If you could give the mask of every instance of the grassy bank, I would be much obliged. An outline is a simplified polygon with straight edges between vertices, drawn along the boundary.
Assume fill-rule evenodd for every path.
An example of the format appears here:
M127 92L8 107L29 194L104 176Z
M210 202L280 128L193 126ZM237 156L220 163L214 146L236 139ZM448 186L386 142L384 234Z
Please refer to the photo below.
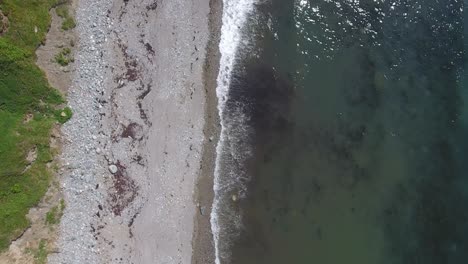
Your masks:
M0 10L8 17L9 25L7 32L0 37L0 251L5 250L11 241L19 236L29 224L25 216L30 208L38 203L45 193L49 185L50 175L47 164L52 161L52 151L49 145L51 129L58 121L63 122L70 114L69 110L65 111L67 116L63 116L58 108L64 101L58 92L49 85L43 73L35 64L35 50L45 38L50 22L49 9L57 4L60 0L0 0Z

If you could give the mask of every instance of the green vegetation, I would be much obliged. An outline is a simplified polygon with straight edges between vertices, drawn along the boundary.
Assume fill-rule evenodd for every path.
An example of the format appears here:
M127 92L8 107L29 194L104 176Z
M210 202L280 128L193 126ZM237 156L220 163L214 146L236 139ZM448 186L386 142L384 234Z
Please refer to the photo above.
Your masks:
M64 199L61 199L60 202L60 210L63 212L66 206Z
M51 129L58 121L63 122L72 115L70 110L59 110L67 113L67 117L57 116L57 109L64 101L58 92L50 87L43 73L35 64L35 50L45 38L50 21L48 10L56 4L58 0L1 0L0 9L9 19L9 31L0 38L0 251L5 250L8 246L11 240L19 236L29 224L25 216L30 208L38 203L45 193L49 185L50 173L46 165L52 161L52 152L49 145ZM32 149L36 149L37 157L30 165L26 159L27 155ZM38 251L37 260L43 259L41 252L45 250L45 241L42 241Z
M62 27L63 30L67 30L75 28L76 26L75 20L70 16L68 8L66 5L60 5L60 6L56 8L56 14L62 18L63 18Z
M58 53L55 57L55 61L62 66L67 66L70 62L68 58L66 56L62 50L60 53Z
M46 224L50 225L54 225L60 222L60 219L63 213L64 208L64 204L63 200L61 200L61 204L53 207L51 209L49 212L47 212L45 220Z
M62 198L60 201L60 204L53 207L52 207L50 211L46 213L45 222L46 224L50 225L54 225L59 223L62 215L65 208L65 202Z
M28 248L27 251L28 254L32 254L34 258L34 263L37 264L46 264L47 262L48 251L47 248L47 244L46 240L42 239L39 243L38 248L36 249Z
M67 66L70 62L74 62L74 60L72 56L71 55L71 49L69 48L63 48L60 52L60 53L55 56L55 61L62 66Z
M61 110L56 110L55 112L55 116L58 122L62 124L66 123L72 116L72 110L68 107L65 108Z
M76 27L76 25L75 21L72 17L68 17L63 21L62 25L62 29L64 30L68 30Z

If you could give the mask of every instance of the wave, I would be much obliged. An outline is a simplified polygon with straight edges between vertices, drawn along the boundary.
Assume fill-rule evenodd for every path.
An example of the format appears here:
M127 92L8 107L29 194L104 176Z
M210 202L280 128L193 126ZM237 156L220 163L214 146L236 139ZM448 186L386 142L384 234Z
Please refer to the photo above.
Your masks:
M210 218L215 248L216 264L219 264L228 260L230 255L229 241L235 236L241 224L240 215L233 210L232 200L236 200L241 194L240 188L243 174L244 176L242 165L250 152L249 145L241 143L242 135L248 134L248 128L243 125L246 118L243 113L242 106L226 108L229 97L229 90L232 80L232 74L239 48L246 40L243 36L242 29L246 22L249 14L253 9L255 0L223 0L223 8L221 34L219 47L220 51L220 64L218 76L216 93L218 98L218 108L221 126L220 138L216 149L217 153L214 176L214 196L212 212Z

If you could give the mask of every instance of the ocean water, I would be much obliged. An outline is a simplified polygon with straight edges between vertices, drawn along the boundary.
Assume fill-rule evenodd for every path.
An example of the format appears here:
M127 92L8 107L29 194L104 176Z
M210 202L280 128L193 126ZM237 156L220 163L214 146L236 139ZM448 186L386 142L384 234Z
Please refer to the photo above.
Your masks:
M468 97L466 63L467 34L465 2L458 0L224 0L222 35L220 45L221 59L217 90L222 127L215 173L215 198L211 218L216 250L217 263L246 264L280 263L305 264L427 264L468 263Z

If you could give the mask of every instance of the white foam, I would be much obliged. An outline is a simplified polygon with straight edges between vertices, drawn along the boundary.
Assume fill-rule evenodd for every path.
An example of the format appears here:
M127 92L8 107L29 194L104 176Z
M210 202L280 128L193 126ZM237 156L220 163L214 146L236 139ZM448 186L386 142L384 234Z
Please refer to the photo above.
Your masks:
M228 95L229 88L231 81L232 71L239 45L243 42L241 31L247 19L248 14L252 11L256 0L223 0L223 9L221 35L219 47L220 51L220 64L216 91L218 99L218 109L220 117L221 126L220 139L217 146L217 155L214 176L214 199L212 212L210 218L215 247L216 264L221 264L220 240L220 232L219 219L221 194L220 169L220 159L223 148L228 139L225 120L223 116L223 112Z

